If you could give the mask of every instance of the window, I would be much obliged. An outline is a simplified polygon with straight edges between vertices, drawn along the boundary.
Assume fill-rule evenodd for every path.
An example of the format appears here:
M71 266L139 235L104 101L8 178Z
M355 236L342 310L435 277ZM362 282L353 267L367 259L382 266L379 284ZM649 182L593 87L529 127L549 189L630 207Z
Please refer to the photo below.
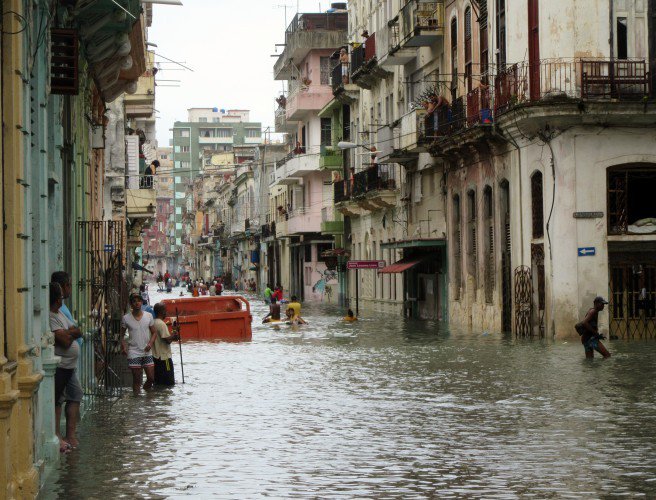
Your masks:
M544 234L543 203L543 177L541 172L535 172L531 178L531 192L532 214L532 234L533 238L542 238Z
M168 159L168 155L166 154L161 154L160 157L161 160L165 160Z
M180 152L185 153L189 153L190 151L190 146L181 146L180 148Z
M333 67L330 57L320 57L320 83L323 85L330 85L330 79Z
M175 146L174 147L174 152L176 153L180 153L181 151L181 146L177 145Z
M312 246L310 245L306 245L302 248L304 248L304 258L305 262L311 262L312 260ZM310 270L309 274L311 275L312 271Z
M656 218L656 198L652 195L656 190L656 168L652 165L639 165L610 169L608 173L608 234L643 234L652 232L653 227L646 220Z
M176 215L181 215L182 213L182 207L176 207L175 210Z
M465 79L468 92L472 90L472 21L471 8L467 7L465 11L464 27L465 35Z
M174 168L178 169L181 168L181 162L176 160L174 163Z
M496 0L496 24L497 66L498 66L497 71L504 69L506 62L506 29L505 6L505 0Z
M332 143L332 131L331 118L321 118L321 140L320 144L323 146L330 146Z
M218 129L214 129L214 137L223 138L228 138L232 137L232 129L228 128L216 128Z
M182 182L182 178L179 176L175 176L175 182L176 184L180 184Z
M488 85L489 55L488 30L488 10L487 1L479 3L479 11L477 16L477 20L479 24L479 46L480 80L483 85Z
M183 130L181 130L181 137L185 138L189 138L190 136L190 131L187 129Z
M626 17L618 17L616 20L616 27L617 49L617 59L628 59L628 25Z
M468 272L473 278L475 287L477 272L477 254L478 246L476 220L477 209L476 202L476 193L474 190L470 190L467 194L467 209L468 221L467 225L468 233L468 247L467 251L468 255Z
M181 164L181 168L184 169L189 169L191 165L189 161L182 161Z
M454 278L454 299L459 301L460 297L461 279L462 279L461 274L462 249L461 244L461 215L460 198L457 194L453 196L452 203L453 212L452 217L453 236L454 272L453 274Z
M487 232L485 240L485 299L487 303L492 303L495 281L495 271L496 265L494 255L494 233L493 210L493 195L491 186L485 186L483 194L485 225Z
M219 123L220 121L220 117L213 117L212 120L213 123Z
M202 123L207 123L207 117L199 117L199 122Z
M257 138L261 137L261 131L258 129L246 129L246 137L251 138Z
M322 262L326 262L327 257L321 256L324 252L332 250L334 244L330 243L318 243L317 246L317 260Z
M450 43L451 41L451 74L452 78L451 82L451 86L452 102L457 98L457 91L458 79L457 75L458 71L458 56L457 58L458 49L457 45L458 43L457 20L454 16L451 22Z

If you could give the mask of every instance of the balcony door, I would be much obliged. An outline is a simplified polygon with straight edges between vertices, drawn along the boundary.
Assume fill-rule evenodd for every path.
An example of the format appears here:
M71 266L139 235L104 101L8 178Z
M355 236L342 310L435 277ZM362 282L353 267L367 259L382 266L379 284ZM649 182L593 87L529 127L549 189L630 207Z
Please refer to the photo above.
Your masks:
M533 102L540 99L540 65L539 42L539 17L538 13L539 7L539 0L528 0L528 46L529 68L529 82L530 98Z

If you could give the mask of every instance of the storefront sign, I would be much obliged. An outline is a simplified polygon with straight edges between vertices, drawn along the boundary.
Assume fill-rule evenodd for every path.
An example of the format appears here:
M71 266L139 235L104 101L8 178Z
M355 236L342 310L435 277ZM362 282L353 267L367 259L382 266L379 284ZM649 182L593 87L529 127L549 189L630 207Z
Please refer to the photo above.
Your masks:
M385 261L379 260L357 260L353 261L347 261L347 269L381 269L385 267Z
M574 212L573 215L574 218L584 219L603 218L604 214L603 212Z

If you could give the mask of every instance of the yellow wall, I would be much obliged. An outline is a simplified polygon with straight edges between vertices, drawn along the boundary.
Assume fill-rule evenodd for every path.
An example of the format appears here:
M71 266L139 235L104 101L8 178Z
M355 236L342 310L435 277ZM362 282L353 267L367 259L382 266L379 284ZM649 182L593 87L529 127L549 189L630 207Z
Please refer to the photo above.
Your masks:
M2 195L6 209L6 216L2 222L7 225L0 248L4 251L3 270L7 287L4 291L6 308L4 312L6 329L2 334L7 343L7 349L0 352L0 498L33 498L38 491L38 473L34 465L33 447L33 411L34 394L43 375L33 371L31 346L26 345L24 327L24 293L29 293L25 288L24 264L25 254L25 187L20 181L26 179L23 134L24 119L23 98L23 38L11 34L21 32L21 23L16 15L3 15L2 55L3 105L2 110L3 126L2 146L4 154L2 163L3 175ZM3 12L23 15L23 2L19 0L3 0Z

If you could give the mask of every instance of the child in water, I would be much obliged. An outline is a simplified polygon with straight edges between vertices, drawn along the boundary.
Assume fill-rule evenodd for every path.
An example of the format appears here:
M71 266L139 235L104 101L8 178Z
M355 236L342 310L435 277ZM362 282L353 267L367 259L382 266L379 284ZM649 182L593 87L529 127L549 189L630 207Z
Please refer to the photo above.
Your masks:
M353 322L358 320L358 318L356 317L351 309L348 309L347 314L343 319L344 321Z
M300 315L296 314L295 309L289 306L286 310L287 323L294 325L307 324L307 323Z

